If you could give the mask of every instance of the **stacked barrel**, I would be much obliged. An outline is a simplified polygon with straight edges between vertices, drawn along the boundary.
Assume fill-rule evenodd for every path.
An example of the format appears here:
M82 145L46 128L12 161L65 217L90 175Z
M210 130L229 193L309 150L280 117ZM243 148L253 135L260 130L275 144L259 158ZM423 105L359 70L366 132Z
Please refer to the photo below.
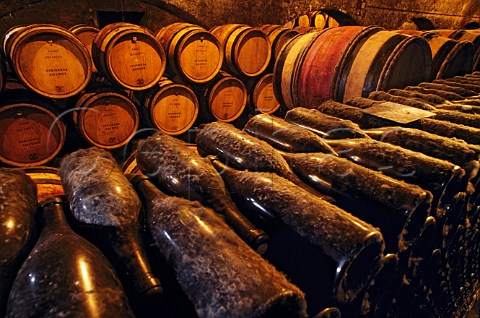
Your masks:
M68 30L55 25L41 24L11 28L3 37L4 60L0 60L0 162L6 166L23 168L37 184L39 195L63 194L55 168L62 157L80 148L95 147L111 152L122 165L124 174L149 174L165 192L200 201L219 213L237 234L305 293L307 311L302 301L294 316L323 316L335 315L377 317L463 316L479 293L480 249L480 108L479 37L471 31L391 31L375 26L340 26L323 10L304 17L304 28L272 24L255 27L243 24L225 24L208 30L198 25L180 22L168 25L155 32L130 23L113 23L101 29L79 24ZM224 184L219 192L232 197L239 209L234 216L191 178L194 170L203 165ZM271 240L255 246L245 233L267 233ZM185 166L164 168L156 175L158 165L185 160ZM135 142L160 131L139 143L138 150L131 151ZM185 181L187 189L178 188Z

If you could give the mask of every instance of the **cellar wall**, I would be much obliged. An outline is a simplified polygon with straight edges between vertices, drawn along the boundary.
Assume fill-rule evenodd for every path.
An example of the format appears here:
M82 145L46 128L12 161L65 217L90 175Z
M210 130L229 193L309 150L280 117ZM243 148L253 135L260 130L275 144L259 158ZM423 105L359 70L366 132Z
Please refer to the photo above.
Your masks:
M243 23L254 25L270 23L281 24L286 22L300 14L319 9L337 10L346 13L358 23L364 25L376 24L392 29L400 27L413 18L425 18L432 22L435 28L461 28L467 23L480 21L480 7L477 0L443 0L439 1L415 0L338 0L334 1L304 0L293 1L285 0L250 1L222 0L110 0L97 1L89 0L76 1L54 0L25 0L19 1L5 0L0 2L0 31L2 35L8 28L19 24L42 23L53 23L68 27L76 24L85 23L98 26L111 18L140 23L154 30L173 22L184 21L199 24L207 28L226 23ZM98 11L106 12L107 19L99 19Z

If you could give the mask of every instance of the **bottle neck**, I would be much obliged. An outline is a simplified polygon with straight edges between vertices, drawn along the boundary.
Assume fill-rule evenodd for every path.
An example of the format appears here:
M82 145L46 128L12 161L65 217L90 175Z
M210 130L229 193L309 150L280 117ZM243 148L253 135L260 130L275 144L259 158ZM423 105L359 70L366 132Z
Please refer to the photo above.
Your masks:
M163 198L168 196L158 189L149 179L149 178L143 175L135 175L131 180L132 184L143 201L148 206L151 201L155 198L161 197Z
M45 202L42 206L42 215L43 231L47 232L55 230L56 231L70 231L71 229L66 219L64 211L64 200L59 197L52 197Z

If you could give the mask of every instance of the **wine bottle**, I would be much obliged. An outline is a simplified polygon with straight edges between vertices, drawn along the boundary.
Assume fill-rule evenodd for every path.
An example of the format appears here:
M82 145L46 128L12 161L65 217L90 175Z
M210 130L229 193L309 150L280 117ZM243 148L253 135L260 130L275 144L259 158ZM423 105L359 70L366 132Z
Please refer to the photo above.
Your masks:
M343 157L348 159L358 164L383 173L394 178L410 183L418 185L426 190L430 191L434 195L434 199L432 203L432 211L433 213L440 202L450 200L454 194L462 190L462 179L466 172L459 167L447 161L431 157L397 146L369 139L350 139L348 140L329 140L329 144Z
M424 82L419 84L420 87L430 89L436 89L455 93L463 97L469 97L477 95L475 91L467 89L463 87L460 87L447 84L437 83Z
M159 281L153 274L144 250L139 231L139 217L141 209L141 202L135 191L110 154L104 150L96 148L89 148L76 151L64 157L61 162L60 173L63 185L75 222L84 235L102 250L115 267L130 299L138 302L143 298L161 298L162 288Z
M460 166L466 170L466 166L473 161L478 161L479 156L466 142L444 137L431 133L426 132L418 129L394 126L389 127L375 128L364 130L367 135L376 140L392 144L437 158L449 161Z
M287 271L293 282L299 285L302 291L304 286L311 289L307 296L307 303L313 307L316 303L320 303L322 299L311 298L318 294L326 294L317 290L328 287L332 287L327 293L335 303L346 303L355 299L368 282L373 269L384 249L384 242L381 233L372 226L348 213L334 205L313 195L284 178L272 173L241 171L229 167L216 158L211 156L212 163L221 174L231 193L235 193L236 198L253 209L266 210L275 215L289 228L315 248L309 248L309 252L323 255L327 258L320 263L305 264L297 259L292 260L289 254L286 261L284 256L290 244L288 240L281 242L287 244L279 246L279 253L269 253L269 259L276 265L288 270L288 266L284 266L283 261L297 263L292 266L310 265L310 271L307 275L312 279L321 274L324 280L312 287L309 280L296 280L293 272ZM297 257L303 258L305 251L299 254L296 249Z
M444 98L435 94L427 94L416 91L409 90L405 89L390 89L387 93L397 96L401 96L406 98L419 99L433 106L434 106L448 102L447 99Z
M399 146L413 151L422 153L426 155L448 161L460 166L466 173L459 190L462 191L468 190L469 194L469 205L473 205L480 194L477 189L476 193L471 193L476 186L480 177L478 173L480 167L480 163L478 159L480 154L474 145L468 144L461 140L444 137L412 128L398 127L384 127L365 130L366 133L374 139ZM446 201L456 193L454 192L447 194Z
M433 118L422 118L406 124L404 126L406 127L415 128L439 135L451 138L454 137L476 145L480 145L480 129L478 128L467 126ZM358 123L363 128L372 128L384 126L392 126L392 122L388 120L374 117L375 116L364 114L361 109L367 108L377 104L382 104L382 101L376 101L361 97L355 97L346 101L347 104L360 108L359 113L360 118ZM338 105L340 103L335 103L336 106L343 107L342 104ZM318 109L322 109L325 107L320 107ZM353 111L349 109L349 113Z
M425 110L430 111L436 110L436 108L428 103L420 99L403 97L404 96L398 96L382 91L374 91L369 94L368 98L382 103L386 101L406 105L417 108ZM353 98L358 98L357 96ZM347 100L347 104L349 104L348 102Z
M305 128L315 133L321 137L327 139L337 139L360 138L368 138L368 136L362 131L358 125L351 121L324 114L316 109L310 109L298 107L287 111L285 118L285 121Z
M9 296L6 317L58 317L62 316L81 317L134 317L121 285L112 267L98 249L74 232L69 226L64 215L63 200L59 197L52 197L44 201L41 213L43 228L39 239L29 256L22 266L15 280Z
M265 114L259 114L249 119L245 126L244 130L251 135L265 141L275 148L283 151L292 152L322 152L337 155L333 149L321 138L312 132L308 130L285 121L283 119Z
M315 107L318 110L324 114L330 115L339 118L351 121L359 125L362 129L369 128L375 128L377 127L392 126L396 124L393 121L368 114L364 113L360 107L357 107L357 103L353 106L330 100ZM368 105L372 106L379 102L364 98L361 100ZM349 102L357 98L353 98L346 101Z
M254 137L228 124L219 122L214 122L205 125L197 135L196 141L198 152L202 155L215 155L225 163L239 169L247 169L251 171L274 172L287 179L311 193L332 202L334 200L327 196L316 191L298 178L277 150L264 141Z
M436 229L436 222L435 217L429 216L422 227L419 234L412 247L410 254L408 257L407 269L406 273L407 277L412 278L418 281L422 277L425 270L426 270L425 265L426 262L430 256L434 249L434 241Z
M372 92L369 97L369 98L380 101L390 101L422 109L428 110L435 113L434 119L445 121L477 128L480 128L480 120L478 116L474 114L467 114L455 111L436 108L437 104L444 103L446 100L440 97L433 95L427 95L403 90L395 89L388 92L389 93L381 92ZM427 104L433 106L428 108Z
M398 280L399 277L397 268L398 264L398 258L397 254L388 254L381 258L381 259L373 277L365 292L364 296L362 300L361 313L362 316L373 317L381 317L385 316L394 297L396 289L399 284Z
M344 158L340 158L319 153L311 154L283 154L294 171L304 180L315 188L332 196L340 207L371 224L380 228L386 243L388 252L401 252L409 248L416 238L429 212L433 194L417 186L394 179L372 170L351 162Z
M460 95L456 93L443 90L436 88L427 88L419 86L407 86L404 90L416 92L423 94L430 95L434 95L445 99L449 101L457 100L458 101L462 100L465 98Z
M15 276L33 244L35 226L34 219L37 203L37 196L36 187L33 181L22 172L4 168L0 169L0 318L4 315L9 292Z
M477 94L480 93L480 85L476 84L473 84L467 80L463 80L459 78L451 78L449 79L435 79L432 83L438 84L442 84L450 86L458 87L467 89L476 92Z
M268 245L268 236L261 230L255 227L237 208L230 197L221 178L210 162L201 157L195 150L187 146L181 141L163 133L159 132L140 142L137 154L137 163L143 173L153 177L161 184L177 195L192 200L197 200L224 216L226 222L234 229L236 233L252 247L260 253L264 253Z
M174 269L179 283L195 307L199 317L306 317L306 306L303 293L282 274L251 249L231 231L214 211L203 206L198 202L167 195L162 192L143 176L136 175L132 181L146 205L148 227L158 248Z

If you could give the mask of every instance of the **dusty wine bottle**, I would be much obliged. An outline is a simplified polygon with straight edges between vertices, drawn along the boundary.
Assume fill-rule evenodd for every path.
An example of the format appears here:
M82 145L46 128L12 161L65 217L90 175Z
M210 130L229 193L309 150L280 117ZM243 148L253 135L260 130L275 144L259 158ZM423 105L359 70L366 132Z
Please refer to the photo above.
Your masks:
M348 139L343 140L329 140L329 144L342 156L360 165L376 170L380 171L386 175L410 183L418 185L431 192L434 196L432 203L433 212L446 194L446 199L451 199L451 196L459 191L461 184L462 177L465 175L465 171L459 167L447 161L424 155L398 146L369 139Z
M480 144L480 129L478 128L467 126L433 118L422 118L403 125L407 127L415 128L439 135L451 138L454 137L476 145ZM345 102L348 104L360 108L358 113L361 119L359 119L361 123L359 123L362 128L372 128L384 126L392 126L392 121L388 125L389 120L373 117L375 116L368 116L361 110L377 104L382 104L382 101L377 101L361 97L354 97ZM340 104L336 103L337 106L344 107ZM349 110L350 113L353 110Z
M77 234L69 227L64 214L63 199L59 197L52 197L43 202L41 215L44 226L39 239L29 256L22 266L15 280L9 296L6 317L55 317L64 316L87 317L134 317L121 285L112 267L98 249Z
M346 159L319 153L309 154L292 154L284 153L285 158L297 175L315 188L332 196L339 206L361 219L379 228L383 235L389 252L401 252L409 248L416 238L424 222L428 215L433 194L417 186L394 179L372 170L351 162Z
M268 246L268 236L261 230L255 227L237 208L229 196L222 179L209 161L203 158L194 150L181 141L164 133L159 132L140 142L137 154L137 164L144 173L155 178L161 184L177 195L192 200L198 200L207 206L212 208L219 213L224 216L226 222L234 229L236 233L252 247L260 253L264 253Z
M33 244L34 232L35 227L34 218L34 214L36 210L37 196L37 192L35 184L28 176L19 171L14 171L10 169L2 168L0 171L0 261L0 317L5 314L5 308L11 286L16 275Z
M286 112L285 121L305 128L326 139L336 139L359 138L368 138L368 136L362 131L358 125L351 121L324 114L316 109L312 109L297 107Z
M294 285L287 281L286 277L246 245L223 221L214 211L201 205L198 201L192 201L182 198L167 195L162 192L143 176L133 176L132 182L146 205L148 227L160 251L174 269L178 281L194 306L199 317L306 317L306 306L303 293Z
M337 155L333 149L321 138L312 132L303 128L289 123L280 118L268 115L269 114L258 114L250 119L245 126L244 129L247 133L260 139L265 141L275 148L283 151L292 152L319 152L328 153L333 155Z
M246 133L229 124L217 122L213 122L205 125L198 134L196 140L198 152L202 155L215 155L224 162L239 169L247 169L253 171L274 172L280 175L313 194L331 201L333 200L325 195L321 194L300 180L290 168L288 164L278 152L278 151L267 143Z
M312 252L323 255L328 259L323 259L322 263L315 263L308 274L318 276L320 271L325 280L312 288L310 297L314 297L323 288L332 288L326 292L331 300L337 303L346 303L355 299L371 277L373 269L384 249L384 242L381 233L370 225L339 208L313 195L284 178L272 173L241 171L229 167L214 157L210 156L214 166L221 174L230 191L247 205L258 210L267 210L272 214L277 216L285 225L314 246ZM277 266L281 262L283 247L279 253L269 255L269 259ZM310 285L308 281L296 281L292 277L292 281L301 287ZM308 304L321 303L322 299L307 299ZM290 276L293 272L287 272Z
M114 160L111 154L102 149L90 148L76 151L64 157L61 162L60 173L64 189L67 196L73 216L77 223L78 227L86 237L99 247L111 261L115 267L130 299L137 300L146 297L152 298L161 297L162 289L160 282L152 273L149 262L145 254L139 231L139 217L141 206L141 202L133 188Z

